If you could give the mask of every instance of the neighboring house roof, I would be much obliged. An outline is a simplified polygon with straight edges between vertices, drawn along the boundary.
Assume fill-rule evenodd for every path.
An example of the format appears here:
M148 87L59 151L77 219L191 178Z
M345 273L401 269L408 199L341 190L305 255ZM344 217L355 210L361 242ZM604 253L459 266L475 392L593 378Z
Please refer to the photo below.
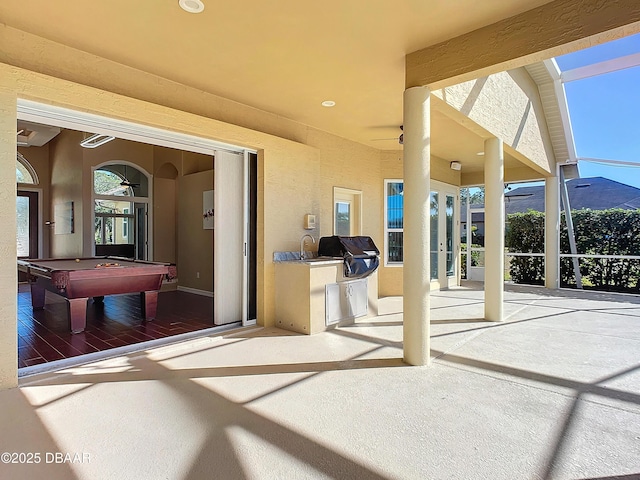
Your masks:
M614 208L631 209L640 209L640 197L637 197L633 199L628 201L621 205Z
M591 178L579 178L570 180L566 182L570 205L572 210L583 209L601 210L614 208L631 209L640 208L640 189L602 177L593 177ZM505 210L506 214L521 212L525 212L529 210L544 211L545 199L545 186L519 187L505 194Z
M475 222L484 222L484 210L480 212L474 210L474 208L484 208L484 204L473 204L472 212L473 216L472 221ZM466 205L461 205L460 212L460 223L466 223L467 213L467 209Z

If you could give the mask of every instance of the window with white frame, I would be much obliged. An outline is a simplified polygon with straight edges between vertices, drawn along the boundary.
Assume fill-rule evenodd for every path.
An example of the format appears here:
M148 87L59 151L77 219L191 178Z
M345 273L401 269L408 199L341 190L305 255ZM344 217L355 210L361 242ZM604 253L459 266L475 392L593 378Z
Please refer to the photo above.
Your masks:
M385 233L385 264L390 265L402 265L403 259L403 180L397 179L389 179L384 181L385 195L384 203Z
M125 217L122 221L122 233L123 237L128 238L129 234L129 228L128 230L130 218L129 217ZM126 207L128 208L123 208L123 214L127 216L130 212L130 208Z
M362 195L361 191L338 187L334 187L333 197L334 203L334 235L350 236L361 235L361 217Z

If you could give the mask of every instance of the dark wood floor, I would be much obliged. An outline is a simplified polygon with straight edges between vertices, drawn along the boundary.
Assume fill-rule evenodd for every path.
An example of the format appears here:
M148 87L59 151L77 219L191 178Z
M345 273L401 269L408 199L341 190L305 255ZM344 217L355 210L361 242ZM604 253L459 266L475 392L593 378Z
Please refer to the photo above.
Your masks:
M105 297L103 304L95 303L89 298L87 310L87 326L84 332L77 334L71 334L67 317L66 301L60 296L47 292L45 309L33 312L29 286L21 283L18 290L18 362L19 368L30 366L142 342L213 327L213 298L177 291L160 292L158 300L157 318L149 323L142 318L139 294L110 296Z

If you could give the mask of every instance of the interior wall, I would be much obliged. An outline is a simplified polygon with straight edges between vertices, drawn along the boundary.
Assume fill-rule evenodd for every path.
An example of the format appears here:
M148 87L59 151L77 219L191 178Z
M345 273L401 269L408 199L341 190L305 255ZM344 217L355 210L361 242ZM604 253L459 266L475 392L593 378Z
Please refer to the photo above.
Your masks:
M154 166L154 190L153 204L154 218L153 235L154 241L153 260L171 263L177 263L178 235L178 179L180 175L182 160L182 152L167 147L153 146Z
M82 149L84 172L84 198L87 205L91 204L93 182L92 177L93 168L106 162L124 162L133 164L152 174L157 167L162 172L163 165L168 163L173 166L176 173L173 179L153 177L153 201L152 210L153 260L178 264L179 274L179 285L206 291L213 292L212 261L212 252L204 253L205 257L211 256L211 261L204 262L204 268L186 252L203 252L212 246L211 232L202 234L202 189L198 207L195 193L200 187L199 181L193 179L211 176L213 161L212 156L183 151L120 139L116 139L96 149ZM90 256L92 243L92 228L84 232L85 238L84 249ZM187 175L183 183L177 173L179 167L182 172L204 172L206 176ZM92 213L89 209L85 214L85 224L91 224ZM185 192L178 203L178 190ZM212 176L209 186L204 189L213 189Z
M154 177L154 185L153 210L154 214L153 235L153 261L172 263L177 263L177 223L178 219L177 212L177 180L157 177Z
M178 186L177 169L187 165L187 171L212 170L212 157L205 155L119 139L114 140L96 149L86 149L79 146L83 133L64 129L51 149L51 160L54 182L60 183L59 190L78 199L78 192L82 192L82 200L74 201L76 223L74 235L55 235L56 251L50 256L88 256L92 255L93 229L81 230L81 225L92 225L92 208L78 209L77 204L92 205L93 169L98 165L115 162L126 162L151 172L157 167L162 175L172 178L153 178L153 260L178 264L178 219L181 210L187 220L183 228L202 230L201 218L202 198L197 212L201 223L189 221L194 209L189 202L178 204L177 199ZM179 271L185 273L179 278L187 281L187 286L212 292L212 270L203 269L198 280L191 265L187 262L186 266L179 265ZM199 239L198 235L191 235L188 229L181 237L187 241L187 247L200 251L205 247L200 243L192 246L191 241ZM50 150L43 147L37 158L38 174L49 161L45 154ZM69 184L75 184L74 191L65 191ZM171 165L172 171L161 170L166 164ZM191 193L191 182L187 179L187 191ZM48 182L48 173L40 178ZM82 244L78 245L78 234L82 237ZM57 201L64 201L61 197L56 196ZM80 173L83 180L78 180ZM182 259L189 258L183 254Z
M184 175L211 170L213 167L214 160L212 155L206 155L187 151L181 152L182 170L182 174Z
M203 192L213 190L214 180L214 170L205 171L179 177L178 187L180 194L178 200L178 244L177 257L179 286L209 292L214 292L213 277L213 254L214 230L203 230Z
M52 257L61 258L83 257L83 223L85 208L85 199L83 195L83 149L79 144L82 139L81 132L68 130L62 132L50 142L51 189L50 191L49 218L55 221L55 206L69 202L73 202L74 212L74 231L70 234L55 234L55 227L50 229L50 252Z
M82 147L83 159L84 164L92 167L109 162L114 163L123 162L135 164L141 167L149 173L153 171L154 161L154 148L152 145L121 139L116 139L96 148L90 149Z
M51 148L51 161L54 180L62 185L75 184L75 196L82 190L82 201L86 205L91 205L93 178L92 180L93 167L108 162L128 162L153 173L154 165L170 163L175 173L171 175L172 179L162 178L155 180L154 185L153 243L154 247L154 258L159 261L175 263L177 259L176 247L177 241L176 227L177 217L177 206L176 202L177 188L176 181L177 171L174 165L180 166L182 161L182 151L119 139L110 142L96 149L85 149L77 145L82 137L82 133L67 130L63 130L57 145ZM83 215L76 207L76 231L73 236L55 236L56 247L51 256L69 255L74 256L83 255L89 257L92 253L93 231L90 227L84 232L79 232L80 225L90 225L92 220L92 210L85 207ZM39 176L43 166L50 160L40 155L37 163ZM76 232L83 236L82 248L78 246ZM48 182L48 172L40 178ZM78 173L82 173L82 182L78 180ZM50 205L45 196L43 205ZM41 153L49 151L42 146ZM78 248L83 252L76 253ZM82 164L82 169L77 168Z
M175 149L153 145L153 167L154 177L159 176L163 178L177 178L177 176L182 174L182 152ZM172 165L173 171L168 167Z

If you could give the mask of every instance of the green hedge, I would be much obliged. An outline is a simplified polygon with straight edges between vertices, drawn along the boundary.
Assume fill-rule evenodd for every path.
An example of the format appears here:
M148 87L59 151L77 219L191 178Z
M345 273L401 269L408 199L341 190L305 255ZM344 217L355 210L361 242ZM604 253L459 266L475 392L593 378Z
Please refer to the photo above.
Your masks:
M507 218L505 246L509 252L528 253L544 253L544 228L545 218L544 213L533 211L525 213L509 214ZM527 257L517 256L508 258L510 262L509 269L512 280L516 283L539 285L544 284L544 257Z
M584 210L572 211L577 250L577 253L607 255L640 255L640 210L609 209L600 211ZM580 269L584 285L600 290L635 292L640 291L640 260L617 260L580 258ZM506 246L509 252L544 252L544 213L530 211L526 213L510 214L507 218ZM544 283L544 259L539 257L512 257L510 268L511 279L516 283L539 284ZM575 286L576 282L571 259L567 258L561 260L561 286ZM562 253L570 253L569 244L564 213L561 217L560 248Z

